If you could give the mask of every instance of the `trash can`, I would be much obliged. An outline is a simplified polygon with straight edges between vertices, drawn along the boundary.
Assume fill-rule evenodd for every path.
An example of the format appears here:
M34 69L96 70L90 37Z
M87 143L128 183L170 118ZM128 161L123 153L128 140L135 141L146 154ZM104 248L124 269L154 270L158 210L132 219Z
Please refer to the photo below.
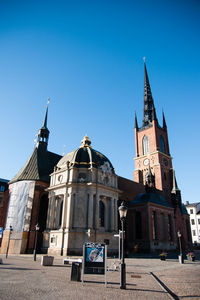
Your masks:
M81 273L82 263L78 262L74 262L72 263L71 274L71 281L81 281Z

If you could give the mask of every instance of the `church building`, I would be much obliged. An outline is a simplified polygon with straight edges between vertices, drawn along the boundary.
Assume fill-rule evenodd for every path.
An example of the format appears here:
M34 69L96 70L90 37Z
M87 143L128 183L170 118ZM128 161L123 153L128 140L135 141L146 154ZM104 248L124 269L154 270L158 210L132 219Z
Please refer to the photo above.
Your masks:
M118 208L122 201L126 202L128 209L125 240L126 253L131 254L138 251L142 252L169 251L177 249L178 244L177 232L180 231L183 249L190 249L192 244L190 229L189 216L185 207L182 203L181 194L176 181L169 145L166 121L163 113L162 127L158 121L146 67L144 62L144 97L142 126L138 126L137 116L135 114L135 167L133 181L117 175L112 164L108 158L98 151L94 150L88 135L84 137L79 148L62 157L47 150L49 131L47 127L48 106L47 108L44 123L38 134L38 142L33 152L23 168L9 183L10 198L6 226L3 235L1 253L5 253L8 243L9 229L11 224L13 231L10 244L10 253L31 253L34 247L35 227L39 223L39 231L37 247L39 252L54 255L62 255L81 254L84 242L103 242L107 244L109 253L116 253L118 249L118 240L114 235L119 232L120 226Z
M136 155L135 160L134 181L139 186L135 187L135 192L129 193L128 202L129 209L128 211L127 230L126 247L130 252L134 249L137 251L149 252L159 250L175 250L178 245L178 241L177 232L180 231L182 236L182 243L184 248L191 249L191 238L189 222L189 217L185 207L182 203L180 190L178 188L172 164L172 158L170 154L166 122L164 112L162 126L158 122L145 62L144 65L144 91L143 118L142 127L138 126L137 116L135 114L135 151ZM120 177L119 179L119 190L125 190L124 186L120 184Z

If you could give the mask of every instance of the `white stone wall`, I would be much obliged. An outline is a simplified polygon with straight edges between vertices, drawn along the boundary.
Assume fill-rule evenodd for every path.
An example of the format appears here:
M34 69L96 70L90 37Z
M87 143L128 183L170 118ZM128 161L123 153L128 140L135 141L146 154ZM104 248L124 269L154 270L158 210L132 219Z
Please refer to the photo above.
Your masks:
M118 228L117 219L117 202L119 192L117 188L117 177L116 175L101 169L75 168L66 168L60 169L55 169L51 176L51 183L49 189L49 204L47 220L47 228L49 236L49 245L48 254L59 254L62 250L64 254L79 253L82 251L83 243L89 240L92 241L104 242L105 239L110 241L109 242L108 250L117 251L118 247L118 241L114 236L117 232ZM103 201L105 208L105 218L103 227L100 226L99 221L99 201ZM58 198L62 198L63 204L62 221L60 227L58 225L58 221L60 217L60 213L58 205Z

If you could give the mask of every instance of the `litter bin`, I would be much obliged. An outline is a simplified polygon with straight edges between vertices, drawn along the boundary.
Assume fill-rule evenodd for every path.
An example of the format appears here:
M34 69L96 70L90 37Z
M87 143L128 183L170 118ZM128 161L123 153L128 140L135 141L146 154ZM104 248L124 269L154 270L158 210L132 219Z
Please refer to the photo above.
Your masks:
M82 263L78 262L74 262L72 263L71 274L71 281L81 281L81 273Z

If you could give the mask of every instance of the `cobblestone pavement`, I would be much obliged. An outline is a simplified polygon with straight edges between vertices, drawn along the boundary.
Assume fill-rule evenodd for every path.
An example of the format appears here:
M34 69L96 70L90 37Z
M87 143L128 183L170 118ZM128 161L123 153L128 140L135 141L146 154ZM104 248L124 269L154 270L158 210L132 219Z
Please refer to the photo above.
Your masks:
M33 256L27 255L13 256L9 255L7 260L4 255L0 255L3 261L0 267L0 300L36 300L40 299L44 300L77 299L154 299L200 299L200 261L190 262L187 261L183 264L179 264L178 260L174 259L163 261L156 259L152 259L136 258L126 259L126 281L127 283L126 290L121 290L119 286L120 278L120 271L111 271L107 272L107 287L105 287L104 279L104 275L84 275L85 283L70 281L71 271L71 265L63 265L63 257L55 257L53 266L41 266L41 256L37 254L37 261L33 262ZM114 266L118 266L118 260L108 259L109 268L114 270Z

